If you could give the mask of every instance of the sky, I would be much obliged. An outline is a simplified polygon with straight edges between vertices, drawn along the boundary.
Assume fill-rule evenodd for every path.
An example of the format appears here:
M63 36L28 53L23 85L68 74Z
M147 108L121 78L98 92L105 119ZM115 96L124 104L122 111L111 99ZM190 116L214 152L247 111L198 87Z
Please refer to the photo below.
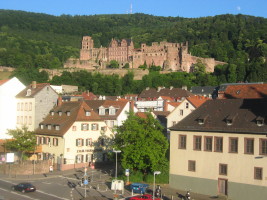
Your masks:
M0 9L19 10L37 13L43 13L58 16L65 14L66 15L87 15L110 14L119 14L142 13L157 16L165 16L194 18L219 15L224 14L240 14L249 15L267 18L267 0L0 0Z

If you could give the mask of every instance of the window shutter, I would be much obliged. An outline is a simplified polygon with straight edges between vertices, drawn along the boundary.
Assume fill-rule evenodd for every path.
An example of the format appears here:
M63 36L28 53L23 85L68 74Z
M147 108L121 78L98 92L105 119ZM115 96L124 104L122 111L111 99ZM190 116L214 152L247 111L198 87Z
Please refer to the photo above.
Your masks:
M81 139L82 143L81 142L81 146L84 146L84 141L85 140Z
M84 155L81 155L81 163L85 162L84 161Z
M78 139L76 139L76 146L78 146Z

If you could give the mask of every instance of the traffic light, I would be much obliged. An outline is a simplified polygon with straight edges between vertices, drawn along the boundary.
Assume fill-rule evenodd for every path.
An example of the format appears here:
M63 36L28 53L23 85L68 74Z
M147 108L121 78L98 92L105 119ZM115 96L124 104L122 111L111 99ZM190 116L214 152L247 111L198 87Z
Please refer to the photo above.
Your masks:
M90 181L91 183L91 179L89 175L87 179L89 183Z
M82 178L81 181L82 184L84 184L84 180L86 179Z

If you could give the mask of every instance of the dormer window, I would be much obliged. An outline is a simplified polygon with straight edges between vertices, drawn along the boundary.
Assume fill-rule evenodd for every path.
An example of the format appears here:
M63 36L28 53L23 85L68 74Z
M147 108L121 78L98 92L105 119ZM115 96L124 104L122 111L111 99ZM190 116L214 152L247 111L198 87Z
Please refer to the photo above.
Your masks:
M204 123L204 119L199 119L197 120L199 125L203 125Z
M233 120L231 119L226 119L226 124L229 126L233 124Z
M85 111L85 115L87 116L91 116L91 112L89 111Z
M40 124L40 129L44 129L44 125L42 124Z
M68 116L70 116L70 111L67 111L66 114Z
M110 107L109 110L109 115L115 115L116 111L116 109L112 107Z
M59 125L55 125L55 130L59 130L60 128L60 126Z
M48 124L47 126L48 130L51 130L52 127L51 124Z
M31 89L28 89L26 95L26 96L30 96L31 94Z
M197 120L197 121L199 125L203 125L206 121L208 117L208 115L204 115L206 116L199 116Z
M263 126L264 124L264 118L262 117L258 117L257 116L256 121L257 126Z
M225 121L227 125L227 126L231 126L233 124L235 117L236 119L237 114L231 114L227 116L225 120Z
M54 111L51 111L51 115L54 116Z
M62 111L58 111L59 116L62 116Z
M103 108L99 108L99 115L105 115L105 108L101 107Z

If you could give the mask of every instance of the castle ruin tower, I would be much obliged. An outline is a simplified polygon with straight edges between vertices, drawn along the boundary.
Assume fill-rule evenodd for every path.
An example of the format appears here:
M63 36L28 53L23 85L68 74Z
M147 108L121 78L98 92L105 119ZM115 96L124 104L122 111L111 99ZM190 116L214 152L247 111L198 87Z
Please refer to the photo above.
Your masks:
M88 60L92 58L92 51L94 47L94 43L93 39L89 36L84 36L82 42L82 47L80 51L80 60Z

